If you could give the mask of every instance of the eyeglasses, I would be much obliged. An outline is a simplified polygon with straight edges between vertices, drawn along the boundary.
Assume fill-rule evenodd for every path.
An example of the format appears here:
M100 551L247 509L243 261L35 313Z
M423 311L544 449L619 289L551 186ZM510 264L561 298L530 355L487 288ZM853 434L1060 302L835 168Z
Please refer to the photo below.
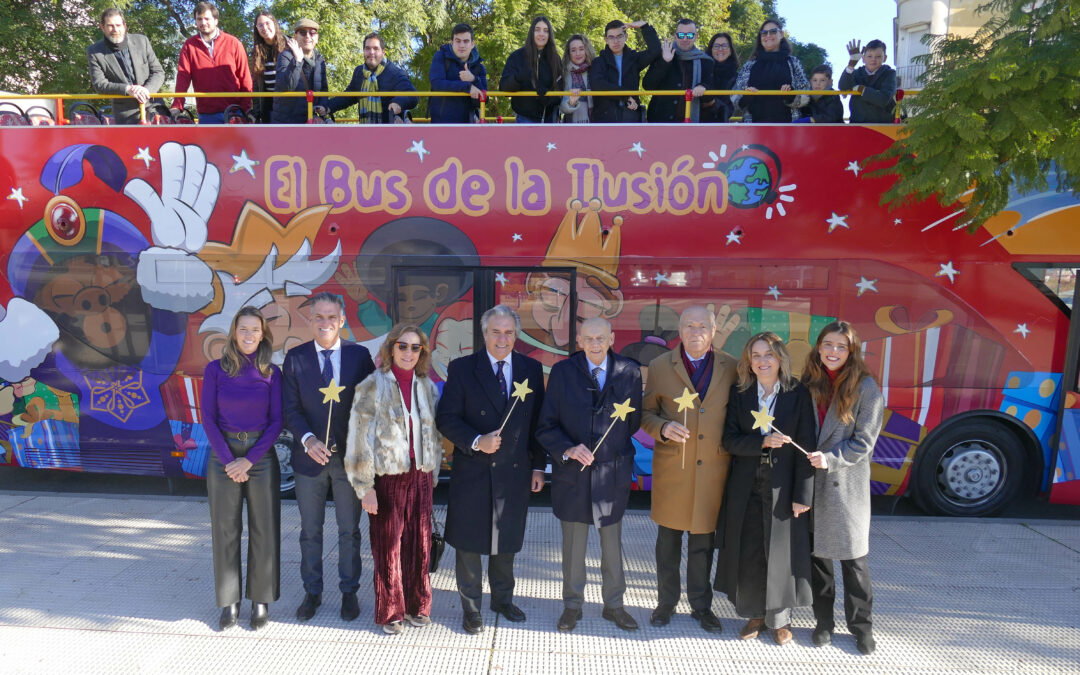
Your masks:
M612 42L624 41L628 36L624 33L620 34L614 35L609 35L605 36L605 41Z
M715 43L712 48L713 51L721 50L730 51L731 48L729 44L725 43Z
M772 35L776 35L780 33L782 29L776 28L770 28L766 29L762 29L759 34L763 36Z
M318 36L318 29L296 29L296 34L303 36Z
M675 36L679 39L693 39L697 36L695 32L676 32Z
M411 350L413 353L417 353L424 349L422 345L418 343L396 342L395 345L399 352L406 352Z

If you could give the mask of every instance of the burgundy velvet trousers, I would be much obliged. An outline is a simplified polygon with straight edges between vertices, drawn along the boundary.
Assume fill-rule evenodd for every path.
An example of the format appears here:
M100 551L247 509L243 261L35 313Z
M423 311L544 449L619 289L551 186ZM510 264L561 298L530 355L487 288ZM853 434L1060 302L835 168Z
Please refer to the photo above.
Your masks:
M369 517L370 539L374 565L375 623L381 625L404 619L404 614L430 616L432 593L428 570L431 542L432 496L433 485L431 473L413 469L404 474L375 476L374 484L378 505L378 514Z

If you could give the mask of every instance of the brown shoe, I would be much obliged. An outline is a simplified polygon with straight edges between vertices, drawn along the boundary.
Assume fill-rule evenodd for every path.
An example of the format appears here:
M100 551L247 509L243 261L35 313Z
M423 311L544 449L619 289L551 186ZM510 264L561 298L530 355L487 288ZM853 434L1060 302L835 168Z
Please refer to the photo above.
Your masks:
M785 645L793 640L793 635L790 629L790 624L789 625L779 628L773 630L773 636L774 642L778 645Z
M748 640L756 638L761 630L765 629L765 622L763 618L755 618L749 620L739 632L740 639L744 640Z

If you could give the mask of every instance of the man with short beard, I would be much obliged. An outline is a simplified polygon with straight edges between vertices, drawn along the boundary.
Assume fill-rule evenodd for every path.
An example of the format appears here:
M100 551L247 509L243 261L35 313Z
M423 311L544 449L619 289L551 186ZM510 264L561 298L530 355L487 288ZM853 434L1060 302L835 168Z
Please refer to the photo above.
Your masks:
M148 104L150 95L159 91L164 81L164 71L148 39L142 34L128 34L126 23L121 10L113 8L104 11L99 25L105 38L86 48L91 84L96 93L128 96L132 98L115 99L111 102L113 115L119 124L139 124L139 103Z
M374 93L391 91L398 92L416 92L415 87L404 70L386 59L383 38L377 33L370 33L363 38L363 64L355 68L352 78L345 91ZM364 97L332 97L327 106L330 112L335 112L357 105L359 124L371 124L404 123L404 113L417 105L418 99L414 96L397 96L393 97L368 96Z
M238 39L218 28L219 9L211 2L198 2L193 12L197 33L184 42L179 55L175 91L179 94L185 93L191 84L195 92L252 92L252 80L244 47ZM224 122L224 111L231 105L238 105L245 113L251 110L251 97L224 98L198 98L196 104L200 124L220 124ZM185 98L180 94L173 101L173 110L182 110Z

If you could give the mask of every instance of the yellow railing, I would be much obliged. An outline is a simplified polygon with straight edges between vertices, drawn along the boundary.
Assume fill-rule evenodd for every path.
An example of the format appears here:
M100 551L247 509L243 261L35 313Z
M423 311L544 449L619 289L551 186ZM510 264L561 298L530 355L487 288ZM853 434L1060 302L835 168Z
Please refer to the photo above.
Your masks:
M426 91L327 92L300 91L296 92L199 92L171 93L167 92L151 94L151 99L185 98L307 98L307 118L309 122L314 116L314 102L315 98L340 97L391 97L404 96L430 98L435 97L471 97L465 92ZM0 99L7 100L55 100L57 104L56 122L62 125L70 122L64 118L63 101L109 100L126 97L104 94L37 94L33 95L5 94ZM684 122L690 122L693 99L691 90L583 91L578 92L579 96L603 97L641 95L658 96L679 96L685 99ZM807 95L861 95L859 91L809 90L764 90L754 91L726 90L706 90L703 95L710 96L727 95L760 96L780 95L784 96ZM486 103L489 98L510 97L534 97L539 95L532 91L505 92L497 91L485 91L480 98L479 118L484 121L501 121L502 118L490 118L486 116ZM572 92L567 90L548 91L545 96L554 97L571 96ZM147 124L146 104L139 104L141 124ZM905 95L917 94L919 90L904 90Z

